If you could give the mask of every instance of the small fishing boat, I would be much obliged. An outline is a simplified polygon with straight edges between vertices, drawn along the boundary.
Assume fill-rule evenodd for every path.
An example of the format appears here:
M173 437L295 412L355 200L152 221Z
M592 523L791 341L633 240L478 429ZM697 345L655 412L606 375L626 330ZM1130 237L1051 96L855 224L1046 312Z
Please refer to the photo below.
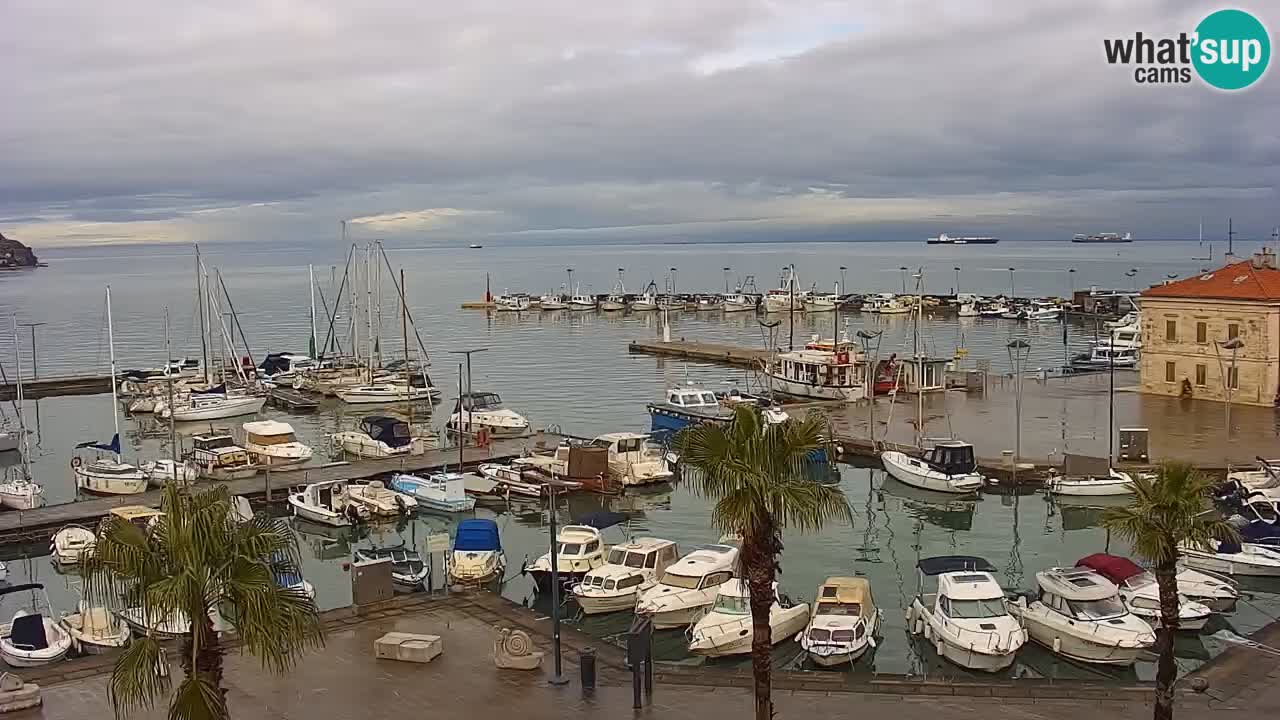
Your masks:
M366 483L351 482L347 486L347 494L350 502L365 507L371 516L395 517L411 513L418 505L416 498L412 495L395 491L389 488L380 480L373 480Z
M1020 315L1020 319L1035 322L1053 321L1061 318L1062 312L1062 308L1056 304L1035 300L1028 307L1021 311Z
M1238 543L1227 541L1222 541L1216 544L1216 549L1198 546L1180 546L1179 551L1181 564L1194 569L1233 576L1264 577L1280 577L1280 548L1254 543Z
M63 614L59 621L60 626L71 637L72 646L79 654L96 655L121 648L128 644L131 637L131 631L127 622L102 606L91 606L82 600L79 605L76 613Z
M756 297L738 292L725 297L723 309L727 313L755 311L757 306Z
M648 435L640 433L621 432L601 435L592 440L594 445L608 448L608 463L610 476L621 483L624 487L644 485L668 481L673 477L673 473L667 466L663 450L648 444Z
M570 296L567 304L568 308L571 312L579 312L596 310L597 305L596 298L591 295L583 293L576 287L574 293Z
M955 494L967 494L976 492L983 486L985 479L978 471L972 444L956 440L948 440L937 443L920 457L915 457L899 451L886 451L881 454L882 463L889 474L905 484L922 489Z
M223 481L242 479L253 476L260 470L259 466L253 463L247 451L236 443L231 435L226 433L211 433L192 436L192 449L185 456L186 463L194 466L200 476Z
M335 394L343 401L349 404L384 404L389 403L412 402L431 399L431 389L418 387L400 382L384 382L380 383L356 385L335 390Z
M725 304L724 300L717 296L698 296L695 302L696 304L695 310L699 312L710 312L722 310Z
M720 586L732 580L737 569L738 548L717 544L700 547L665 569L656 585L641 592L636 603L636 614L650 618L656 630L682 628L696 621L706 609L714 603Z
M412 450L413 440L408 423L397 418L379 415L373 415L362 419L358 430L349 430L336 433L330 436L334 449L359 457L368 458L383 458L407 455Z
M991 672L1003 670L1012 664L1019 649L1027 640L1027 632L1006 607L1005 593L992 574L997 570L984 558L968 556L940 556L921 560L917 566L919 573L919 589L907 612L908 629L914 635L920 635L933 644L939 656L967 669ZM936 577L936 592L925 593L926 577Z
M520 294L503 294L494 298L495 309L499 312L525 312L531 310L531 300L528 295Z
M541 296L539 300L539 306L542 311L558 311L567 309L567 304L564 299L563 293L548 293Z
M966 302L959 305L957 313L958 317L977 317L981 314L976 303L974 302Z
M694 624L690 631L689 653L705 657L720 657L750 653L753 635L749 587L744 579L733 579L720 586L711 609ZM804 629L809 617L809 605L805 603L793 603L779 593L777 583L773 583L774 598L768 614L773 646L788 640Z
M1147 622L1129 611L1120 597L1116 586L1094 571L1084 568L1052 568L1036 574L1039 592L1031 598L1021 596L1007 604L1010 614L1021 620L1031 639L1056 653L1079 662L1130 667L1155 641L1155 635Z
M1006 317L1011 311L1008 305L1002 301L995 301L986 304L980 305L978 309L979 315L985 317Z
M490 392L462 393L446 424L447 428L454 431L475 432L483 428L493 437L498 438L523 437L529 433L530 423L525 417L505 407L499 394Z
M1155 575L1126 558L1102 553L1096 553L1077 560L1076 566L1093 570L1118 586L1120 596L1129 611L1145 620L1154 627L1162 622L1159 588ZM1179 592L1179 630L1196 632L1203 629L1213 611L1208 606L1192 600Z
M811 661L820 666L829 667L855 662L870 648L875 648L882 612L875 605L869 581L861 577L830 577L819 586L808 625L796 638Z
M817 293L815 292L808 295L803 301L803 308L806 313L815 313L834 312L839 305L840 300L838 294L834 293Z
M289 494L288 502L295 517L324 525L340 527L358 523L369 518L369 509L352 501L347 492L348 484L347 480L331 480L305 486Z
M313 452L310 447L298 441L291 425L284 422L272 420L246 422L242 426L246 436L244 447L258 465L270 468L300 464L311 459Z
M497 526L493 520L486 518L464 519L458 523L453 541L452 548L447 560L447 573L451 583L472 584L482 584L502 576L506 563Z
M421 590L430 573L430 567L423 561L419 552L401 547L373 547L369 548L356 548L353 552L355 561L364 562L388 559L391 563L392 582L398 589L411 592Z
M644 312L655 311L659 309L657 292L655 284L651 283L641 295L635 297L632 302L630 308L632 312Z
M651 420L651 431L656 436L670 435L689 426L708 422L713 423L728 423L733 419L734 413L733 409L723 404L713 391L693 386L667 388L664 399L647 405Z
M170 482L189 483L194 482L198 479L199 471L194 467L183 462L176 462L171 459L160 459L142 463L138 468L146 474L149 482L152 486L161 487Z
M441 472L429 474L425 477L401 473L394 474L390 481L391 489L415 498L420 508L452 513L469 511L475 508L475 498L467 496L465 489L465 477L458 473Z
M38 583L28 583L0 588L0 599L9 599L21 592L31 592L31 605L16 611L10 623L0 626L0 657L11 667L37 667L51 664L63 659L71 648L71 637L61 625L45 612L52 613L48 598L43 585Z
M580 582L571 587L570 592L584 613L589 615L632 610L640 594L657 584L659 575L669 566L675 564L679 556L676 544L672 541L654 538L643 537L609 548L605 564L586 573Z
M50 543L50 552L52 560L58 566L73 566L78 564L85 553L90 552L96 545L97 538L94 532L84 527L77 525L67 525L55 533Z
M1108 496L1132 494L1134 491L1133 478L1128 474L1111 468L1106 476L1082 475L1074 476L1060 475L1052 477L1045 484L1046 489L1050 494L1072 496Z
M588 572L602 566L605 562L606 552L600 530L590 525L566 525L558 531L555 541L557 545L557 573L562 583L570 583L581 579ZM544 592L549 591L551 587L551 568L550 551L538 558L532 563L526 563L521 573L531 576L538 590Z

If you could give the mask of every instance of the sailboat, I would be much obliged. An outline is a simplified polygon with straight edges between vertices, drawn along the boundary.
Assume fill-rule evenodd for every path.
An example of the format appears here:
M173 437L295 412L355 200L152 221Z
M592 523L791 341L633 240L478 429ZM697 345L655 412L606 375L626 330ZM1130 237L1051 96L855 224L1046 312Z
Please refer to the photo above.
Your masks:
M977 472L977 465L972 444L956 440L948 440L938 443L926 452L922 446L923 434L923 387L916 387L915 455L889 449L881 454L882 463L889 474L906 485L942 493L965 494L976 492L984 484L984 477ZM923 271L917 274L918 297L915 306L915 321L913 327L913 355L917 374L923 377L924 359L919 348L919 326L923 305ZM921 378L917 378L917 385L921 385Z
M96 443L91 441L78 444L75 449L91 448L111 452L111 457L100 456L86 463L79 456L72 458L72 466L78 489L91 493L110 495L128 495L143 493L148 487L148 476L135 466L122 462L119 429L119 407L110 286L106 287L106 306L108 330L114 434L111 441L106 444Z
M14 345L17 367L15 412L18 418L19 427L15 447L19 451L21 458L21 475L0 483L0 506L21 510L29 510L44 504L43 487L31 479L28 457L30 450L28 436L25 426L25 415L23 409L24 392L22 378L21 355L18 349L16 314L13 318Z

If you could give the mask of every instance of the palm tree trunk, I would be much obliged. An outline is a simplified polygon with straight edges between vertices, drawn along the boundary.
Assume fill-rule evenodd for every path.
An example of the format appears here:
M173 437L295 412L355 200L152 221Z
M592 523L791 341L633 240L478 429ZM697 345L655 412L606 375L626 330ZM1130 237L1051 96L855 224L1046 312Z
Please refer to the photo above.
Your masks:
M1174 654L1174 637L1179 625L1179 606L1176 575L1177 567L1175 561L1158 565L1155 570L1160 599L1161 617L1161 626L1157 630L1157 650L1159 655L1156 679L1156 687L1154 709L1154 720L1171 720L1173 716L1173 686L1176 679L1176 666Z
M225 689L223 685L223 649L218 635L214 632L212 620L206 612L204 619L206 636L209 641L200 647L196 657L196 672L206 678L208 682L218 689L225 699Z
M755 715L756 720L771 720L773 713L771 697L771 654L772 644L770 620L770 611L774 600L773 585L775 574L775 558L770 549L773 544L773 530L771 526L757 533L745 537L742 547L742 560L750 595L750 607L752 619L752 639L751 656L754 685Z

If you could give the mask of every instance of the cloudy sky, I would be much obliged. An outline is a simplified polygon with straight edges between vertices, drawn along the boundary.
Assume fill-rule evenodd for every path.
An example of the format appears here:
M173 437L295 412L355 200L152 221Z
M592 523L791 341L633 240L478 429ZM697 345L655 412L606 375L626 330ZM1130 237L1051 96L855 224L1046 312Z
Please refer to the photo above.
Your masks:
M1140 237L1194 237L1199 216L1218 235L1229 214L1247 237L1264 237L1280 220L1280 83L1274 69L1250 90L1227 95L1200 85L1142 86L1103 59L1102 38L1187 31L1220 4L1179 0L1066 0L834 2L819 0L538 0L362 0L128 0L3 0L0 4L0 59L6 68L0 123L0 231L34 245L128 242L245 240L305 242L334 239L344 218L355 236L395 238L407 243L776 238L914 239L940 231L1038 240L1089 231L1130 230ZM1253 7L1275 37L1280 16Z

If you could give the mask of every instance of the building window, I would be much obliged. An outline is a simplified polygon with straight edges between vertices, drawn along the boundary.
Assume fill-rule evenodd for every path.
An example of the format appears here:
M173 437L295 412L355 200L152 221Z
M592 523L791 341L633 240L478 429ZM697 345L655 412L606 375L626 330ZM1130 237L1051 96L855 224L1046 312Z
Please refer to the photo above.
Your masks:
M1228 384L1229 388L1234 390L1239 388L1238 379L1238 367L1229 367L1227 370Z
M1196 342L1199 344L1207 344L1207 323L1203 321L1196 322Z
M1177 342L1177 320L1166 320L1166 324L1165 333L1167 342Z
M1239 327L1238 323L1228 323L1227 330L1227 339L1230 340L1235 338L1239 336Z
M1172 361L1166 361L1165 366L1165 382L1175 382L1176 378L1176 363Z
M1202 387L1207 384L1206 374L1207 376L1206 365L1202 364L1197 364L1195 367L1195 384Z

